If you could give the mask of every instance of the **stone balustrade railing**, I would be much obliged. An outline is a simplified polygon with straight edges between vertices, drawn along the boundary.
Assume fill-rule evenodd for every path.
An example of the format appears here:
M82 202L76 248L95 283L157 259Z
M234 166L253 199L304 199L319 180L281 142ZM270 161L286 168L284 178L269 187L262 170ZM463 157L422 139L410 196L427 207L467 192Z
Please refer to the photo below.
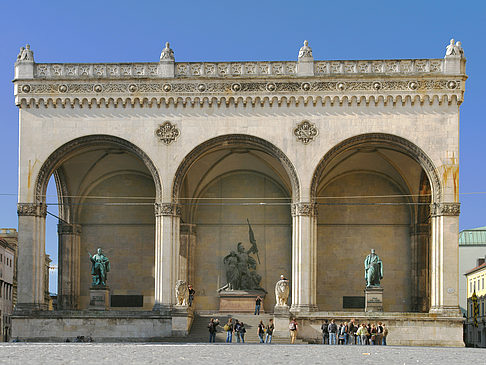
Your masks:
M67 63L63 64L51 63L36 63L34 69L34 78L45 79L94 78L165 78L159 63L113 63L81 64ZM199 62L182 62L174 63L176 78L214 77L214 78L237 77L287 77L298 76L298 61L273 61L271 62L221 62L217 63ZM314 61L314 76L334 75L381 74L411 74L444 73L444 59L409 59L407 60L380 60Z

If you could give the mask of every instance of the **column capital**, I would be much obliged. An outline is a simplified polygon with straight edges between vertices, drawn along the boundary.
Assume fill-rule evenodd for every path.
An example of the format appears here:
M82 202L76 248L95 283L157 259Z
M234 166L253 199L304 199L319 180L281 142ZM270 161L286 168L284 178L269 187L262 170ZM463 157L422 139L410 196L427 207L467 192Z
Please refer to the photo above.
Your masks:
M155 215L158 216L181 216L182 214L182 209L180 205L172 203L155 203Z
M47 213L47 208L46 204L42 203L18 203L17 206L17 212L18 216L29 216L42 217L46 217Z
M431 216L459 216L460 214L460 203L450 202L446 202L442 203L432 203L431 206Z
M81 225L77 224L73 224L61 223L59 224L58 225L58 234L75 235L80 235L81 233Z
M292 216L317 216L318 212L318 205L314 202L299 202L297 203L293 203L291 206L291 212Z

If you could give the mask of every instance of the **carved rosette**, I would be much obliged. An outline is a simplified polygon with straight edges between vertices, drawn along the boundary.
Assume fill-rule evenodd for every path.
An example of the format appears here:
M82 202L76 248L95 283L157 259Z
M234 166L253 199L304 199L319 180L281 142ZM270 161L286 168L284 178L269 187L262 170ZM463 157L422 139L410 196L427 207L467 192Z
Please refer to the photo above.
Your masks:
M155 132L156 136L167 145L171 144L174 141L180 136L180 132L176 125L171 123L168 120L161 125L159 127Z
M47 213L47 207L45 204L41 203L18 203L17 206L17 212L18 216L29 216L42 217L46 217Z
M293 133L297 138L300 141L304 144L308 144L316 138L318 134L318 130L315 126L315 125L306 120L305 120L300 123L297 126L293 131Z
M431 205L431 215L434 216L459 216L460 214L460 203L434 203L432 204Z
M318 205L315 203L310 203L305 202L301 203L295 203L291 205L291 212L292 216L317 216L318 210Z
M60 223L62 224L58 224L58 234L63 235L80 235L81 233L81 226L77 224L72 224Z
M181 216L182 214L182 210L181 206L176 204L170 203L155 203L155 215L158 216Z

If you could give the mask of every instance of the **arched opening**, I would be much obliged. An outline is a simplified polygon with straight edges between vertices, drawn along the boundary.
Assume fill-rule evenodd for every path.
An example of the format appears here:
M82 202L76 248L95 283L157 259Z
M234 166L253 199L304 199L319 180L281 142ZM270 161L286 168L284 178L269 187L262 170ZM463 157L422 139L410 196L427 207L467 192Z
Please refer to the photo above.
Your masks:
M430 202L440 201L440 186L436 171L428 157L413 144L399 137L382 134L359 135L342 142L324 156L313 178L311 189L312 196L318 204L317 293L317 304L321 310L361 310L364 286L364 259L373 248L383 261L384 275L381 285L384 289L383 307L385 311L398 312L420 311L427 312L430 306Z
M58 235L58 297L57 304L59 309L87 309L90 301L91 267L88 253L94 254L100 246L111 262L111 270L108 274L107 284L110 289L112 309L126 310L151 310L154 303L155 228L154 203L161 190L159 179L155 168L146 154L129 142L112 136L96 135L83 137L72 141L59 148L46 160L39 173L35 188L37 202L45 203L48 181L53 175L57 192L57 207L54 207L54 198L47 198L48 212L58 217L57 231ZM47 241L47 249L53 250Z
M294 168L279 149L267 142L255 137L243 135L227 135L210 140L197 147L186 157L178 171L174 182L173 199L182 206L181 227L181 277L185 277L195 287L197 294L195 309L200 311L219 310L219 297L217 289L227 284L226 270L223 261L224 257L237 249L237 243L241 241L247 251L251 246L247 219L249 220L258 248L258 256L254 253L249 254L256 259L256 272L261 278L260 286L271 294L280 274L291 277L292 241L292 222L290 205L293 199L298 199L299 187ZM274 295L267 295L264 302L264 308L271 311L275 303Z

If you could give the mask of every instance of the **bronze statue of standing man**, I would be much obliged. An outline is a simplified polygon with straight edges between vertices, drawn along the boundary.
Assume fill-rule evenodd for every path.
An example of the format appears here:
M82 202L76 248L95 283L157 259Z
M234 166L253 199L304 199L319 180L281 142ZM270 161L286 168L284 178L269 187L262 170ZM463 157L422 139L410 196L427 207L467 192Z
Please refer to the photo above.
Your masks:
M380 281L383 277L383 264L379 256L375 254L375 250L371 248L371 253L367 256L364 262L365 269L365 273L366 287L380 287Z
M89 254L90 259L91 263L91 274L93 279L92 286L95 287L105 287L106 285L107 274L110 270L110 264L109 260L103 253L101 248L98 248L96 254L94 255Z

